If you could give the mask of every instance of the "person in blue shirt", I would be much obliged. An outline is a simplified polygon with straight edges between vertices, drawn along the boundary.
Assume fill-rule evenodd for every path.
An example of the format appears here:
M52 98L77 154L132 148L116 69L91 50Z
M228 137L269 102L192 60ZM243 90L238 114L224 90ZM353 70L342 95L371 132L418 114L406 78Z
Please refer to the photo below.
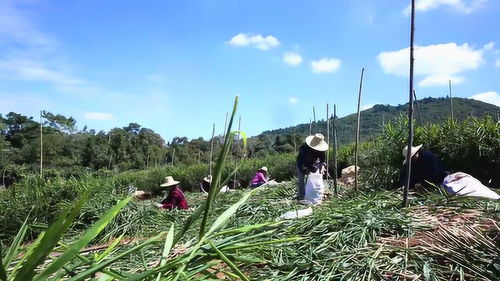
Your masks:
M411 148L411 170L410 183L409 187L410 189L414 188L416 184L419 184L426 188L432 188L433 185L441 185L447 173L441 160L433 153L422 148L422 144ZM400 183L404 186L407 181L406 169L407 163L407 146L403 150L403 154L405 158L403 162L404 167L401 172Z

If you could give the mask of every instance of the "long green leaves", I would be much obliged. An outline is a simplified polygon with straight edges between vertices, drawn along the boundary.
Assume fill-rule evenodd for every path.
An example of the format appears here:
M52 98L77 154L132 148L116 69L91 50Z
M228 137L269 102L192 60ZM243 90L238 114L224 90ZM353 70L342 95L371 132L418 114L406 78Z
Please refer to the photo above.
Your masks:
M42 263L49 254L65 232L69 227L90 195L90 190L83 194L79 200L60 215L56 222L51 225L44 234L39 243L33 244L33 251L28 250L29 254L16 275L13 281L21 281L32 280L35 273L35 268Z
M86 231L78 241L72 244L72 245L66 252L53 262L41 273L34 279L37 281L46 280L51 274L55 272L61 268L78 254L80 250L84 247L102 231L120 211L126 204L130 201L131 197L127 198L119 202L105 213L93 226Z
M0 263L0 280L5 281L7 281L7 276L5 268L3 263ZM0 242L0 258L2 255L2 245Z
M30 215L28 215L14 239L6 255L3 260L3 264L7 267L10 265L13 260L18 254L20 252L20 248L21 244L25 237L28 229L28 225L27 223L29 216Z
M235 135L231 134L231 130L238 103L238 95L235 100L232 113L228 124L224 142L223 146L221 150L214 169L214 175L212 175L212 181L210 190L206 201L199 233L199 239L201 239L204 235L210 209L215 196L219 192L221 187L220 185L221 181L222 171L224 167L226 159L230 151L231 146Z

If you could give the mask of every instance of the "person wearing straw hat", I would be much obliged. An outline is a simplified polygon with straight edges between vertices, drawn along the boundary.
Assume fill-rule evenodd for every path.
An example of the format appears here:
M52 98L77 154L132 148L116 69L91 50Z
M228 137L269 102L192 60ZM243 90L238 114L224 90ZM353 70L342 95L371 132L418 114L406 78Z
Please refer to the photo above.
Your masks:
M411 148L410 154L411 164L411 172L409 189L414 188L415 184L419 184L426 188L431 188L432 184L437 185L441 185L447 174L441 159L431 152L423 149L421 144ZM402 153L405 158L403 162L403 169L401 173L400 181L401 185L405 185L407 181L406 170L406 166L408 161L407 156L408 148L407 146L403 149Z
M211 174L206 177L204 178L203 179L200 184L200 187L203 192L208 193L210 189L212 178Z
M325 163L326 153L329 147L322 134L318 133L317 134L306 137L305 142L300 146L296 162L296 172L298 180L298 193L297 200L303 200L305 195L305 176L312 172L315 172L319 163Z
M159 186L164 187L168 192L168 196L162 202L157 204L157 207L170 210L175 209L189 209L189 207L185 197L182 191L179 187L179 181L174 180L172 176L168 176L164 178L164 183Z
M268 182L268 168L264 166L258 170L253 178L250 183L252 188L255 188L260 186Z

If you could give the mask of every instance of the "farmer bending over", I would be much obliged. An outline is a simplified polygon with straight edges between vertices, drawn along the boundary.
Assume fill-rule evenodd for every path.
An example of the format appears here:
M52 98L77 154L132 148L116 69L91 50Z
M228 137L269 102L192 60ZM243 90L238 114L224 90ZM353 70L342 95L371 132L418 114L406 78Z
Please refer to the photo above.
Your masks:
M168 196L160 203L155 204L157 207L170 210L175 209L189 209L188 205L184 195L182 191L179 187L179 182L174 180L172 176L167 176L164 181L165 182L159 186L161 187L165 187L168 192Z
M251 187L254 188L258 187L268 182L268 168L264 166L257 171L255 175L251 181Z
M411 148L411 175L409 188L412 189L417 184L419 184L426 188L430 188L433 186L429 183L436 185L441 185L447 174L445 171L442 161L436 155L429 151L422 149L422 145L420 145ZM405 147L402 152L405 158L403 162L403 171L401 172L400 183L405 186L407 179L406 173L407 155L407 147Z
M200 188L203 192L208 193L210 189L211 185L212 177L211 175L206 176L208 177L203 178L203 179L200 184Z
M324 136L320 133L306 137L305 142L300 146L299 151L296 162L296 172L298 180L298 193L297 200L303 200L305 195L305 175L316 171L315 164L317 165L317 161L324 164L326 156L325 151L329 150L328 149L328 144L324 140Z

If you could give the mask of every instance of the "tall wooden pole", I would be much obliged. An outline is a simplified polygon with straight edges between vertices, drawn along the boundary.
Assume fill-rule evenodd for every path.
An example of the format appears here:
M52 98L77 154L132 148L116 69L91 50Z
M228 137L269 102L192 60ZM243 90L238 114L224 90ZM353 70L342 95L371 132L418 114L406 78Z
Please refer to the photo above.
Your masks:
M356 137L355 144L355 184L354 188L357 192L358 188L358 151L360 128L360 108L362 93L362 87L364 72L364 68L362 68L360 80L358 96L357 113Z
M43 175L43 119L42 121L43 115L42 117L43 111L40 111L40 176L42 179Z
M315 108L313 105L313 132L317 133L315 132L317 132L316 123L316 115Z
M422 126L423 124L420 108L418 102L418 100L416 96L415 90L413 90L413 94L414 98L415 106L416 107L419 120L420 125Z
M337 170L337 132L336 134L337 126L337 113L336 115L337 109L336 104L334 104L334 108L333 127L333 161L334 159L333 166L334 190L336 195L337 193L338 195L337 182L337 177L338 179Z
M108 166L108 170L111 170L112 158L113 153L112 152L110 144L111 142L111 130L108 136L108 145L109 155Z
M312 121L310 118L310 122L309 126L310 124L309 129L309 135L312 135Z
M402 203L403 207L408 207L408 192L410 184L411 174L411 150L413 143L413 87L414 53L414 46L413 48L414 40L414 36L415 4L415 0L411 0L411 18L410 41L410 53L409 92L408 117L408 130L407 151L406 160L407 158L406 177L407 175L406 182L404 188L403 195L403 199Z
M173 150L172 157L171 165L173 166L174 165L175 155L175 151L176 151L174 146Z
M236 148L235 165L236 166L238 162L240 149L239 148L240 135L241 125L241 115L239 116L238 127L238 131L236 144ZM236 188L237 172L234 174L233 183L234 184L233 188Z
M449 81L449 91L450 105L451 119L453 122L454 118L454 112L453 107L452 92L451 88L452 84L450 79Z
M327 140L328 148L326 152L326 169L327 173L326 178L329 179L329 174L328 170L329 166L329 158L330 140L330 131L329 110L329 105L327 102L326 109L326 124Z
M212 175L212 165L213 151L214 143L215 127L215 123L213 123L213 127L211 141L210 149L209 160L208 159L209 165L209 175Z

